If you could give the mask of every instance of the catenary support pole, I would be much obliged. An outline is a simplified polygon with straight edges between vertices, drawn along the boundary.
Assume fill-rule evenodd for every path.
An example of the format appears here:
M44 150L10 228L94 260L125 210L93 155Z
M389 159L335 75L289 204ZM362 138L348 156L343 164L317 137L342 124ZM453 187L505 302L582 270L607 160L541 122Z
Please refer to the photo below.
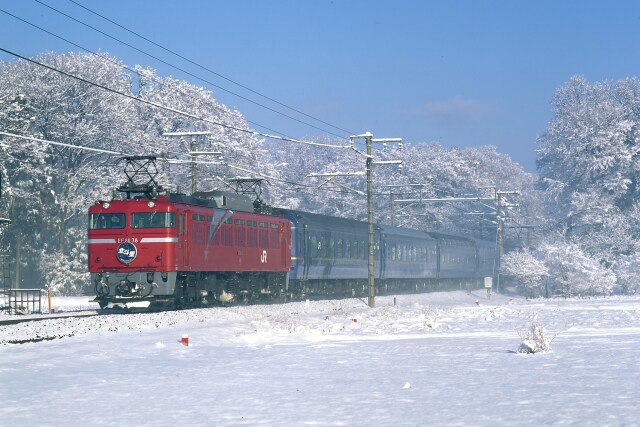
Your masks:
M365 137L367 158L366 159L367 198L367 203L368 241L368 304L371 308L375 307L375 288L374 265L374 256L375 246L373 228L373 205L372 182L372 165L373 161L372 154L372 133L367 133Z

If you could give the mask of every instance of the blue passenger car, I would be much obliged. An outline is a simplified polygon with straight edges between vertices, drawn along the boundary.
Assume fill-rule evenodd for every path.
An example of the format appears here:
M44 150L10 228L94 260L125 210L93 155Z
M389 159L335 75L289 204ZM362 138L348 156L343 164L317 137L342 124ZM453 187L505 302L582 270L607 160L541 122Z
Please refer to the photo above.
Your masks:
M479 277L497 277L497 246L495 242L480 240L475 240L478 255L477 256L478 264L477 269Z
M400 292L477 286L485 276L495 276L495 244L461 236L380 225L374 225L374 275L377 292ZM366 295L368 282L368 227L366 222L279 208L278 213L291 222L292 262L287 291L292 295Z
M474 240L465 237L438 233L431 232L427 233L438 241L438 258L439 262L438 269L438 279L457 279L461 280L478 278L477 269L477 253Z
M368 270L368 228L365 222L310 213L290 210L283 210L283 216L292 222L292 270L290 274L290 280L306 281L345 280L367 279ZM374 233L375 250L374 255L375 274L376 278L380 278L380 234L377 227Z
M437 240L422 231L382 225L380 227L383 245L382 250L383 264L382 278L387 280L400 279L417 279L421 281L437 277L438 262L437 257Z

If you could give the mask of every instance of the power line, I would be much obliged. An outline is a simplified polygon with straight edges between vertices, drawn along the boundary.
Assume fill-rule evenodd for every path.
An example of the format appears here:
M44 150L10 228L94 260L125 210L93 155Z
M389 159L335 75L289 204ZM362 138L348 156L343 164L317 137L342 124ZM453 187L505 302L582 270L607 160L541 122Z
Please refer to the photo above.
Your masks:
M308 145L332 148L353 148L348 145L325 144L272 135L222 123L157 103L124 93L108 87L58 69L35 60L0 47L0 51L4 52L15 57L42 67L66 76L124 97L139 102L197 120L216 125L229 129L277 140L293 142Z
M202 65L166 47L161 45L146 37L116 22L73 0L68 0L72 3L99 17L136 36L152 44L157 47L178 57L229 82L234 84L254 94L264 98L272 102L311 119L323 124L351 135L355 133L331 124L292 107L250 88L213 70Z
M74 21L130 48L162 63L186 74L194 78L235 96L248 102L252 103L265 109L300 123L342 139L347 139L341 136L286 114L234 92L224 88L204 78L198 76L184 69L174 65L145 51L106 33L67 14L39 0L33 0L38 3Z
M0 135L16 138L30 140L36 142L40 142L52 145L57 146L95 152L105 154L124 156L130 156L130 154L108 150L101 149L90 147L58 142L43 139L29 136L22 135L1 131L0 130ZM11 147L4 144L3 145L6 149Z
M82 46L61 36L56 34L33 23L19 17L5 10L0 8L0 11L24 23L63 41L95 56L111 63L119 67L121 67L133 73L140 74L136 70L126 65L112 59L104 55L101 55L96 52ZM284 134L268 127L252 121L245 119L248 123L256 126L281 135L284 136L288 136ZM157 83L162 83L159 79L153 79L151 80ZM178 90L177 90L176 92L184 95L186 93ZM216 105L213 108L221 109L222 108Z

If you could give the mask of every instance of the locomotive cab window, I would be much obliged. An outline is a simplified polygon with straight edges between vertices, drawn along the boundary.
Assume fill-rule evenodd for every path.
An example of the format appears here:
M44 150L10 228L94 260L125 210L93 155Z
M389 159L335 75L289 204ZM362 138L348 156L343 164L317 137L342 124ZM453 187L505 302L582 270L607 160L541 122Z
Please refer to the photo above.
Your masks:
M89 229L121 229L125 227L125 214L121 213L114 213L104 214L89 214Z
M140 228L175 228L175 213L171 212L141 212L139 213L132 213L130 218L131 222L131 228L139 229Z

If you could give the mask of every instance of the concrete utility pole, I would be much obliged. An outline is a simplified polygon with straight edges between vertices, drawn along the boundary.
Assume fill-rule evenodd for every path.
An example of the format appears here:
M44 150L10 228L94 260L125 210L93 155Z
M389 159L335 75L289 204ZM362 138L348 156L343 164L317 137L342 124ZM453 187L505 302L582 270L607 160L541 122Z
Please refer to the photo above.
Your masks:
M368 132L364 135L366 144L366 170L367 192L367 205L368 241L368 304L370 308L375 308L375 283L374 260L374 254L375 248L373 228L373 206L372 183L372 166L373 162L372 153L372 134Z
M194 194L197 190L197 165L196 160L197 156L208 155L221 156L222 152L210 152L198 151L198 136L208 136L212 135L212 132L204 131L198 132L167 132L163 133L163 136L176 136L180 137L187 136L192 136L189 154L191 158L191 194Z
M364 138L366 145L366 169L367 191L367 207L368 213L367 217L368 229L368 304L371 308L375 307L375 283L374 260L375 246L373 224L373 196L372 169L374 164L401 164L401 161L382 161L374 162L372 154L372 143L387 143L391 142L398 143L402 143L402 138L373 139L371 132L366 132L365 134L352 136L350 138L352 141L357 138Z

